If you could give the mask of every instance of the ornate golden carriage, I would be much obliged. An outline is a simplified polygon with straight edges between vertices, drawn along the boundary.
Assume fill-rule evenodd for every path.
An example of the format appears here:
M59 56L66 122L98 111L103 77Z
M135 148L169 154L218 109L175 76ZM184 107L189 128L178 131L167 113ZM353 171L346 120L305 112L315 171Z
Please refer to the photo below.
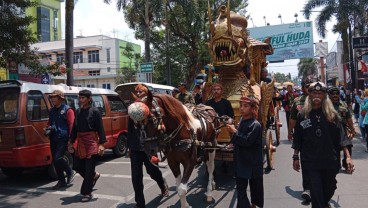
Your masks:
M240 97L250 93L255 95L260 100L259 115L259 120L264 130L265 155L266 155L268 167L272 169L272 155L275 150L273 145L271 132L266 127L267 118L270 104L274 91L274 81L268 84L260 81L260 73L262 68L267 66L266 55L273 55L273 49L270 43L271 38L268 38L262 42L250 37L247 30L247 22L246 18L233 12L229 11L229 5L219 7L219 17L214 21L212 21L211 12L209 7L210 36L209 47L213 66L218 69L218 80L224 87L223 97L230 101L234 110L235 117L235 121L239 121L240 117L239 108L239 103ZM232 161L233 154L231 150L221 149L216 152L216 160ZM219 135L217 139L219 144L226 144L230 142L230 136L225 128ZM209 74L209 81L204 90L204 97L205 101L210 96L211 78L211 74Z

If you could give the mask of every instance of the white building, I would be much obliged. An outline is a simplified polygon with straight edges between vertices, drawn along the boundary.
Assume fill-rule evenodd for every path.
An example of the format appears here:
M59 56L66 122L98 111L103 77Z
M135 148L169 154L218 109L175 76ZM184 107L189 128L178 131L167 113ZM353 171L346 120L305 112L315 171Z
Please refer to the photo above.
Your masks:
M135 54L141 54L141 46L139 45L115 38L108 37L103 35L97 35L99 36L79 37L75 38L74 41L73 67L74 85L84 87L93 87L110 89L114 89L116 85L115 80L118 74L117 71L122 68L127 67L138 67L138 61L134 58L130 59L125 55L127 45L132 48ZM50 59L53 62L63 62L65 58L65 40L59 40L61 41L42 42L31 45L38 50L47 63ZM57 84L66 82L66 74L62 76L51 77L51 84Z

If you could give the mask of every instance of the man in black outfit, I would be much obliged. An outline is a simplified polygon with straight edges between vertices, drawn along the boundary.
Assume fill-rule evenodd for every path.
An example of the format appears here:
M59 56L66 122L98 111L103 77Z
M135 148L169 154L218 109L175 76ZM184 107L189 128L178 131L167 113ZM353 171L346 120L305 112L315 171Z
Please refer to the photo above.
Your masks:
M226 115L232 118L234 118L234 112L230 102L222 97L223 90L223 86L221 84L217 83L216 83L212 85L213 98L207 101L206 104L206 105L210 106L215 110L219 117L220 116Z
M346 160L348 173L353 173L354 167L347 147L351 145L351 141L346 137L342 135L344 131L339 120L338 112L335 110L331 101L326 94L327 90L325 85L320 82L316 82L309 85L309 94L302 109L298 114L293 136L294 140L292 146L294 150L293 161L293 170L300 171L299 151L303 167L308 171L308 175L310 182L310 190L313 208L323 208L330 207L329 202L333 196L337 186L336 176L341 166L339 159L341 148L347 156Z
M162 175L162 174L158 167L152 164L149 157L144 150L144 142L141 138L141 127L136 126L133 120L129 118L128 127L128 138L127 145L130 150L131 168L132 182L135 194L136 208L141 208L145 207L144 189L143 178L143 164L146 168L146 171L152 179L156 181L160 188L162 196L168 196L169 194L168 186ZM149 89L145 86L140 84L135 87L135 92L137 99L140 99L147 95Z

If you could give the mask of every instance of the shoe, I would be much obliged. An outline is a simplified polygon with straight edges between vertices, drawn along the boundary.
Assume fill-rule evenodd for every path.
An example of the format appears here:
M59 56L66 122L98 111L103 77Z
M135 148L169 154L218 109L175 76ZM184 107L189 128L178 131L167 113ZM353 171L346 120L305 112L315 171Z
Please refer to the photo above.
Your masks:
M72 183L75 177L75 173L76 174L74 170L72 170L71 174L68 176L67 177L66 184L68 185Z
M51 188L54 190L58 190L67 186L68 185L64 182L60 182L60 180L56 185Z
M168 185L165 179L164 180L164 188L161 189L161 193L163 197L168 197L169 195L169 190Z
M91 201L91 200L93 197L93 195L91 194L87 195L83 195L82 200L81 198L81 202L87 202Z
M310 201L311 199L310 190L306 190L302 192L301 197L307 201Z
M100 178L101 174L97 172L96 173L93 180L93 187L94 187L98 179Z

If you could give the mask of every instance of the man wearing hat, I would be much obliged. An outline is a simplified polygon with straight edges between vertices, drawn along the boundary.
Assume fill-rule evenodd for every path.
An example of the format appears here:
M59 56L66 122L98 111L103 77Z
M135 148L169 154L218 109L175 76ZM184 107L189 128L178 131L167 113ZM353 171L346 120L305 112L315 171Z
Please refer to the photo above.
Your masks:
M303 108L298 114L294 130L292 148L294 149L294 153L292 157L293 161L293 169L300 172L300 160L304 170L307 170L310 183L310 190L312 206L320 208L330 207L329 202L333 196L336 189L336 176L341 166L339 158L341 148L347 156L346 160L348 173L354 172L354 166L349 154L347 147L351 145L351 141L342 135L344 131L341 125L338 112L335 110L331 101L327 96L327 90L325 85L321 82L314 82L308 88L309 94L305 101Z
M184 83L179 83L178 88L180 92L180 93L176 95L176 98L184 104L191 103L191 104L195 104L194 98L193 98L192 94L188 92L186 88L186 84Z
M57 173L58 180L57 184L53 188L53 190L57 190L65 187L73 181L75 173L64 159L64 155L67 150L68 146L68 141L70 136L74 121L74 113L69 106L66 105L64 101L65 101L64 93L59 90L54 90L49 96L52 106L53 106L50 110L48 124L48 126L45 130L45 135L49 136L50 140L50 147L52 155L56 173ZM67 177L65 181L64 171L66 171Z
M345 131L344 132L345 134L349 133L346 131L351 131L352 135L356 135L355 130L352 119L352 116L349 109L347 104L344 101L340 100L340 90L335 86L328 88L328 94L334 106L335 110L339 113L341 119L342 127L343 125ZM344 158L342 161L342 165L346 170L347 168L346 160L346 156L344 153ZM352 154L352 145L348 146L348 150L351 157Z
M288 140L291 141L293 140L293 132L297 118L297 115L299 111L303 108L305 101L308 95L308 88L311 82L312 81L308 79L304 79L301 84L303 93L302 96L299 97L295 99L293 104L290 110L290 114L288 132ZM303 191L301 195L301 197L306 201L302 202L305 204L309 204L311 199L310 192L310 184L309 179L307 176L307 170L306 170L302 168L302 181Z
M93 188L100 176L100 173L96 172L95 169L98 156L102 156L104 153L104 147L103 145L106 141L106 139L102 121L102 117L100 112L98 108L92 106L92 92L89 90L81 90L79 93L79 100L80 108L77 110L74 124L70 140L70 143L73 144L78 137L76 153L76 166L77 172L84 178L81 188L80 192L83 196L81 200L83 202L87 202L91 200L93 196L92 193Z
M263 150L262 139L262 129L261 125L257 120L259 103L258 99L252 96L245 96L240 98L240 105L239 109L241 116L240 122L237 130L233 124L228 124L227 127L228 131L232 134L232 143L234 146L234 170L236 179L237 195L237 208L244 207L248 208L263 207L264 203L263 172L263 159L262 154ZM250 187L251 200L249 201L247 194L248 183Z

